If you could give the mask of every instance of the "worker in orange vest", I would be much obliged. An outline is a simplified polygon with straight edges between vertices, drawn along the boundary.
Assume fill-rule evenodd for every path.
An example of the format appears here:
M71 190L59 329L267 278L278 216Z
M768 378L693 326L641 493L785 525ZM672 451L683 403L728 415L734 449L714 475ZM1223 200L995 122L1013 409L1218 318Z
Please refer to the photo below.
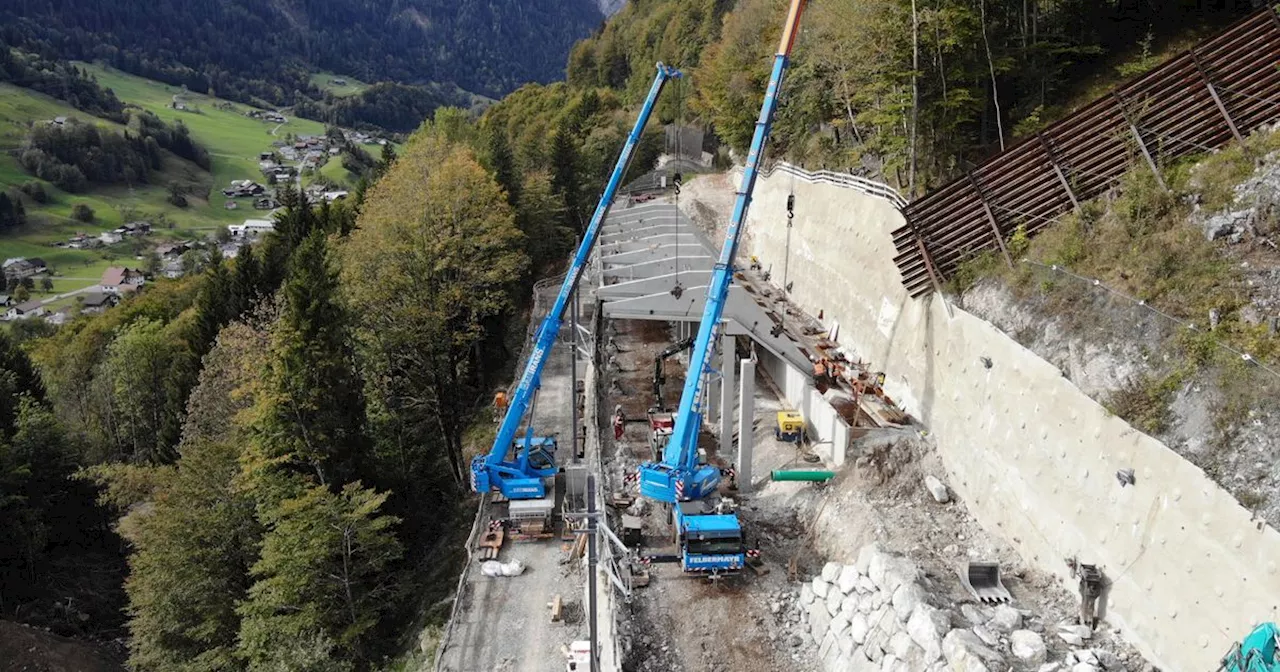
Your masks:
M495 421L499 421L504 416L508 406L508 400L505 390L500 390L495 394L493 402L495 411Z

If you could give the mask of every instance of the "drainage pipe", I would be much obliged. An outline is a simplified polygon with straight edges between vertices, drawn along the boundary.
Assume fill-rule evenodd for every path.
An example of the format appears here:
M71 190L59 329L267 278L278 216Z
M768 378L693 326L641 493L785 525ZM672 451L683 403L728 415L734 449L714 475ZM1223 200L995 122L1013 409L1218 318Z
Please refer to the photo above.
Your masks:
M792 481L823 482L834 478L835 474L833 471L819 470L775 470L770 473L773 481Z

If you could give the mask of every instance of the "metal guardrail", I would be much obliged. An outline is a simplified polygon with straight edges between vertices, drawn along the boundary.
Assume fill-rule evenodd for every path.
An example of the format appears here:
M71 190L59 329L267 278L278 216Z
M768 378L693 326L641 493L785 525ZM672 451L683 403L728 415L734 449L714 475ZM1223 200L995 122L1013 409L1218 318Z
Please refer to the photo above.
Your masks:
M1087 106L986 161L969 174L914 201L902 208L908 224L892 232L897 252L894 260L912 297L925 295L941 285L965 260L984 250L998 251L1012 265L1005 242L1020 225L1033 235L1085 201L1107 192L1137 162L1154 172L1159 183L1165 185L1160 166L1180 157L1216 149L1280 117L1280 14L1270 4L1149 72L1128 81Z
M886 184L852 174L826 170L810 171L786 162L778 162L761 172L763 177L768 177L777 172L784 173L811 184L822 183L855 190L865 194L888 201L900 210L906 207L908 202L893 188Z

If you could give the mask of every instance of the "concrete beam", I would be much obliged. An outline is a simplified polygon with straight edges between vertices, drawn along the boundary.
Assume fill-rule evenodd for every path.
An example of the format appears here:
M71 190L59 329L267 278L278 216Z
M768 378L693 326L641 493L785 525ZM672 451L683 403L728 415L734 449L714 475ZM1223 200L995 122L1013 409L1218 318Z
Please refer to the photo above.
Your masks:
M711 258L707 256L695 257L686 257L682 256L678 261L674 259L665 259L628 265L621 264L615 267L609 267L606 259L605 267L601 272L601 281L606 283L610 280L619 281L627 281L676 273L678 268L681 274L701 270L710 271L714 264Z
M669 291L677 281L686 289L691 286L700 286L705 288L710 282L711 270L695 270L667 274L616 283L602 287L597 290L600 298L606 301L624 298L631 298L659 294Z
M796 343L785 334L775 337L770 333L773 323L741 285L732 285L730 289L724 312L725 334L749 336L760 345L807 375L811 375L812 364ZM707 288L705 284L686 286L679 300L672 296L666 287L661 293L604 301L601 308L604 317L612 319L633 319L699 322L704 308Z
M646 226L642 228L624 229L611 232L602 232L599 237L601 244L630 240L652 235L678 234L687 232L691 233L688 226L673 224L657 224L652 226Z
M743 359L740 365L739 424L737 462L737 484L740 492L750 491L752 480L752 457L754 439L755 361L751 359Z
M602 242L599 246L600 253L606 258L620 253L655 249L660 246L678 245L682 247L698 245L698 241L691 232L677 234L673 233L645 236L632 239L615 241L606 243Z
M628 231L641 230L646 228L662 226L692 226L691 220L683 215L678 216L669 212L660 214L655 212L645 217L635 218L627 220L617 220L612 217L601 227L601 234L615 234Z
M625 264L634 264L675 257L694 256L705 256L708 252L701 244L669 244L655 246L644 249L608 255L600 255L603 264L615 266Z

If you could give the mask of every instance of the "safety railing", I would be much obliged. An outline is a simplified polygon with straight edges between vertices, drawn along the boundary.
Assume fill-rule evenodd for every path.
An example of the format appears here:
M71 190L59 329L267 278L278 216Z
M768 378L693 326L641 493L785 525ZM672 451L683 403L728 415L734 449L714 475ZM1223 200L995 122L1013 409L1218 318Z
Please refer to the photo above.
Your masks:
M892 187L880 182L848 173L826 170L811 171L784 161L778 161L760 173L766 178L776 173L783 173L810 184L821 183L854 190L864 194L888 201L900 210L907 206L907 200Z

